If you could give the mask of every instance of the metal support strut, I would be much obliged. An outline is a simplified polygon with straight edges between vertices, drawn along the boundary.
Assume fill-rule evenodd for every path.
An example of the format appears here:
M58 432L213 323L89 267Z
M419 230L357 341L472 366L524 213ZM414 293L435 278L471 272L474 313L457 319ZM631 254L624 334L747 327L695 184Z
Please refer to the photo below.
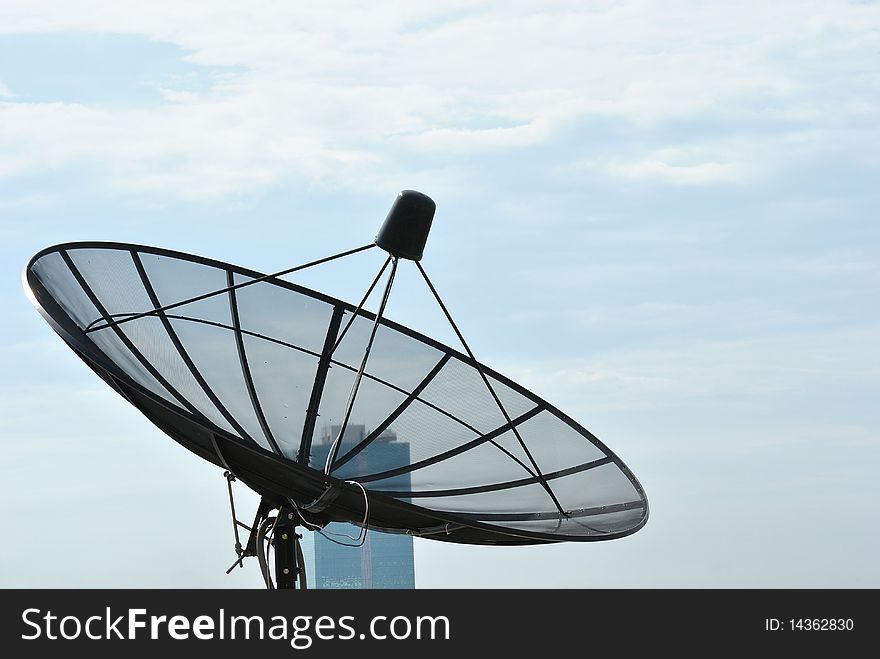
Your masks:
M533 474L538 478L542 487L547 493L560 514L560 519L569 516L559 501L556 495L549 485L528 447L488 378L480 362L476 358L440 296L421 264L416 261L416 266L456 335L473 363L490 394L527 457L534 470Z
M239 567L243 567L242 559L245 555L240 539L238 528L240 524L237 519L232 488L232 484L236 479L234 475L231 471L225 471L223 474L227 481L227 485L235 542L235 550L238 557L237 563Z
M398 265L398 257L393 257L391 270L378 311L374 320L371 331L359 369L353 382L339 432L331 446L327 456L324 469L324 474L330 474L350 418L361 382L384 310L388 301Z
M235 520L236 524L248 529L250 534L244 549L236 541L236 550L238 557L227 571L227 575L237 566L241 566L244 558L256 555L265 585L267 589L307 589L305 562L300 542L302 535L296 532L297 526L302 523L299 515L286 506L281 506L275 516L270 514L277 506L264 499L259 504L253 526L249 527ZM270 569L268 556L270 547L274 549L274 560L275 580Z

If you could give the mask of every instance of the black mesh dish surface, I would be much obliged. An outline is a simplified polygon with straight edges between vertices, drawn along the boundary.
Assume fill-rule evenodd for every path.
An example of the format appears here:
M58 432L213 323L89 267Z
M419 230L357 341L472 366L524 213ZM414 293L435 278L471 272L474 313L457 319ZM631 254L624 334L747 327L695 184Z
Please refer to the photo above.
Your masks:
M356 401L329 476L323 473L332 440L339 435L344 410L375 316L360 310L339 342L356 309L353 305L277 278L200 257L148 247L113 243L71 243L42 250L26 267L25 284L36 305L55 331L105 380L167 434L201 457L228 469L269 501L311 503L331 486L335 496L321 515L325 521L362 521L365 509L363 486L369 497L369 527L447 541L480 544L526 544L613 539L636 532L647 520L648 504L642 487L621 460L588 431L548 403L487 367L482 368L507 413L503 413L487 388L477 366L467 355L383 318L379 326Z

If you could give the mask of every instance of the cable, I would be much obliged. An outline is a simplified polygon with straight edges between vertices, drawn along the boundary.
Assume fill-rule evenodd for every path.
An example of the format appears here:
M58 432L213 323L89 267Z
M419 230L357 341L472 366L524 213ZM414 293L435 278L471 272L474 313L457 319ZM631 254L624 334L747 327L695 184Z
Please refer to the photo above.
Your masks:
M267 528L271 522L271 527L268 531L269 535L273 532L279 517L266 517L259 526L257 534L257 545L256 552L261 572L267 589L271 590L275 588L268 563L266 546L263 544L269 542L267 535Z
M361 524L361 532L357 538L344 533L331 532L318 525L311 523L305 519L297 503L289 497L288 500L294 508L302 523L311 530L318 533L329 541L344 547L359 547L363 545L365 541L368 529L369 511L369 499L366 490L361 483L353 480L343 481L348 484L357 485L361 490L363 494L365 503L365 508L364 517ZM344 543L328 536L344 537L354 541L357 544Z
M297 535L294 542L297 561L299 568L299 574L300 590L307 590L307 579L305 561L299 536Z
M329 475L350 418L363 375L378 328L379 323L387 303L398 265L398 257L393 257L392 267L379 309L375 317L370 336L367 343L362 361L352 386L340 430L329 450L324 469L324 474Z
M393 257L389 256L386 260L378 273L369 287L355 310L340 333L334 345L329 353L330 358L333 355L353 323L358 316L363 307L388 265L391 261Z
M366 536L369 517L369 499L365 488L360 482L352 480L346 480L345 483L349 484L356 485L360 488L364 497L365 507L364 517L361 524L361 532L357 540L360 544L358 546L362 545L364 543Z

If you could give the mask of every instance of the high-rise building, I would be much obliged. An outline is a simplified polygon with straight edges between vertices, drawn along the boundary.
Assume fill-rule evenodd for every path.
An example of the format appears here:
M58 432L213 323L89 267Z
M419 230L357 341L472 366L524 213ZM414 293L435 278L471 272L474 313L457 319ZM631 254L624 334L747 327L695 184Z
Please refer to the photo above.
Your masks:
M351 524L332 523L323 529L324 535L314 532L305 534L303 545L309 586L317 589L340 588L386 588L411 589L415 587L413 540L409 535L369 531L361 547L343 546L353 544L361 529ZM409 443L398 440L396 434L389 429L376 438L369 446L352 460L359 473L378 472L409 463ZM319 444L313 446L313 462L323 464L332 443L339 433L341 426L335 425L325 429ZM337 455L341 455L364 439L367 433L364 425L348 424ZM409 474L404 474L395 478L395 486L402 490L408 489L410 484Z

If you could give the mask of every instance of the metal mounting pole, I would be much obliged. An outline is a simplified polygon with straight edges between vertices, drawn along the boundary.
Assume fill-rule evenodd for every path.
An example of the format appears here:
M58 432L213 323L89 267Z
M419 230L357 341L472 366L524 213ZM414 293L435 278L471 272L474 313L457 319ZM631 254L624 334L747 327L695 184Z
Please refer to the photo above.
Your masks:
M283 508L278 512L279 516L272 535L274 547L276 588L281 589L302 589L306 588L305 567L301 560L302 554L299 542L302 536L296 533L298 518L294 512L287 508Z

